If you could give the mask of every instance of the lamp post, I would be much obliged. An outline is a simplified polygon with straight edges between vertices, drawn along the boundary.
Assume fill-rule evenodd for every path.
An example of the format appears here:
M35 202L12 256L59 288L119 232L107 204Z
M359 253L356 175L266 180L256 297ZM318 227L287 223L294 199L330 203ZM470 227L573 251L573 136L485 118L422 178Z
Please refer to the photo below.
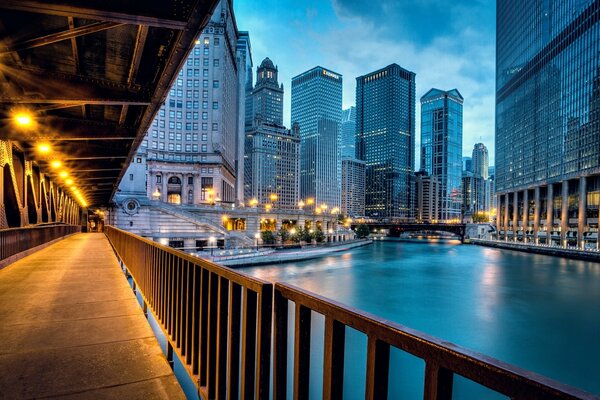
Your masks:
M211 258L213 255L213 251L215 246L216 240L214 236L210 236L209 239L209 243L211 250Z
M258 253L258 247L259 243L260 233L258 232L256 232L254 236L256 240L256 250Z

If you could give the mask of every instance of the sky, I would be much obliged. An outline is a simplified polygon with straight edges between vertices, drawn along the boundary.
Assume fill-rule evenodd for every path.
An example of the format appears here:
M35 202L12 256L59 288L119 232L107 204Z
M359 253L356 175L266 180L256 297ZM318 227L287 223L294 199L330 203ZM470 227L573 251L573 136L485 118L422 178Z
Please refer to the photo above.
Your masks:
M395 63L416 73L417 117L416 136L417 148L416 153L417 165L420 154L420 98L431 88L446 90L457 88L464 97L463 114L463 156L471 156L474 143L483 142L489 149L490 165L494 165L495 67L495 0L489 0L307 0L233 0L238 30L249 31L254 67L254 79L256 79L256 68L266 56L278 66L280 83L284 83L284 125L290 126L291 78L317 65L330 69L343 75L343 108L355 105L356 77Z

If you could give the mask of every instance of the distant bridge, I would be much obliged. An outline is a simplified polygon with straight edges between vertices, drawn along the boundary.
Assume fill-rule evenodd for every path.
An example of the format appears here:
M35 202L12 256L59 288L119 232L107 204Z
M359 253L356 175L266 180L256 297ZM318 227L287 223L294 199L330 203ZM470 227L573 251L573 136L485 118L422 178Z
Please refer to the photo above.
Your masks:
M461 242L463 242L465 237L466 228L466 224L459 224L455 223L451 224L437 223L403 223L381 222L376 222L374 223L366 223L372 231L375 229L384 229L388 231L388 236L394 237L398 237L405 232L448 232L460 237Z

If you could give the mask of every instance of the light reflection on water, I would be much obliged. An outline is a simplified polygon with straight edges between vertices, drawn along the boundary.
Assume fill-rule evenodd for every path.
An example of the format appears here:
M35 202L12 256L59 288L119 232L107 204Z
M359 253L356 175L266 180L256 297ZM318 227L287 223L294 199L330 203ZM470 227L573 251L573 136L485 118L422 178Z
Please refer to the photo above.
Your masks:
M600 368L596 360L600 359L600 264L461 244L457 242L421 243L378 241L372 245L356 249L346 254L299 262L248 268L242 270L271 281L284 281L443 339L592 392L600 394ZM409 356L393 353L390 398L417 398L422 391L422 362ZM348 335L345 380L349 384L344 398L364 398L363 370L365 337L355 332ZM458 379L454 398L498 398ZM318 372L311 382L311 398L320 398L320 380ZM318 338L320 327L315 323L313 336ZM319 349L313 357L318 362L322 355Z

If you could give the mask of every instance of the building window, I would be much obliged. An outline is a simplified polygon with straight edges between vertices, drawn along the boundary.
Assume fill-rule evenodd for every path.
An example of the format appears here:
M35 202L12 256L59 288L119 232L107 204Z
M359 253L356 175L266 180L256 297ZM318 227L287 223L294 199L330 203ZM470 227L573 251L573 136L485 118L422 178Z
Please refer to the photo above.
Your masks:
M201 151L203 152L207 152L207 146L206 144L202 144L201 147Z
M219 67L219 59L214 59L213 62L213 67Z
M218 131L218 123L213 123L212 126L212 130L214 131Z
M219 82L218 80L214 80L213 83L213 88L219 88Z
M219 108L218 106L218 102L213 102L212 104L212 108L214 109L218 109Z
M192 177L188 177L188 182L186 182L190 185L194 184L193 183L194 178Z
M133 181L134 179L134 174L129 174L130 181Z
M156 183L162 183L162 176L160 175L156 175Z
M219 46L220 44L220 38L216 37L214 39L214 44L215 46Z
M143 158L140 157L136 158L136 162L139 163L143 162L142 161L142 159Z
M204 44L204 46L209 46L210 42L210 41L209 37L205 37L203 42Z

